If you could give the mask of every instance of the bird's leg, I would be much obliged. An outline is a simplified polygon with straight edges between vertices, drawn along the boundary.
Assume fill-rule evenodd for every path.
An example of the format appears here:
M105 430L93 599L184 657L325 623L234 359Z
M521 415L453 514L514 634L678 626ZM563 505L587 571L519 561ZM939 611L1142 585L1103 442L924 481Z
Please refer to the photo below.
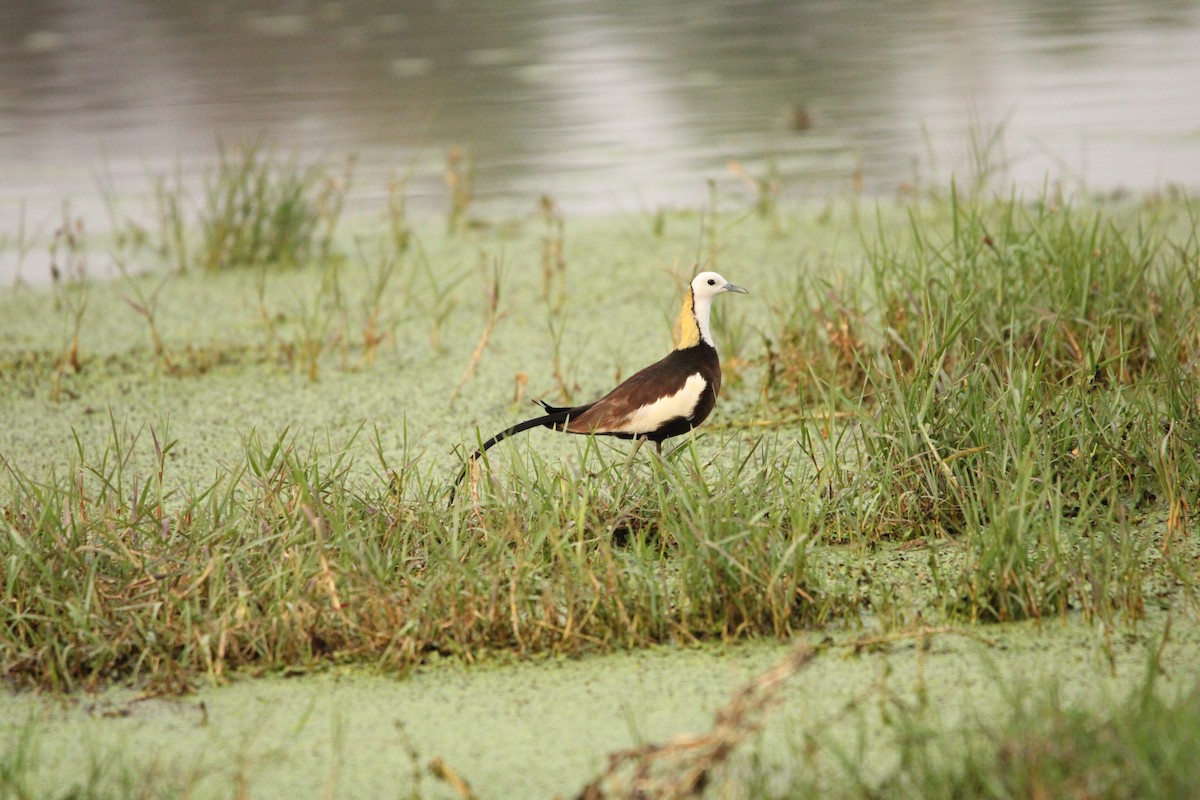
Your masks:
M625 465L627 469L632 463L637 453L642 445L646 440L645 436L640 436L635 439L635 445L628 457Z

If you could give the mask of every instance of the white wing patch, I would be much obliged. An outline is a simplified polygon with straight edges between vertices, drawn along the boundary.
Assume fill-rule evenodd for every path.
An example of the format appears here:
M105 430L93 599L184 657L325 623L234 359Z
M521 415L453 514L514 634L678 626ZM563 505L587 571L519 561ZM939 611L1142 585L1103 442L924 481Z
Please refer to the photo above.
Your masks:
M681 389L674 394L663 397L634 411L616 431L637 434L653 432L669 420L690 417L694 411L707 384L704 378L697 372L688 377Z

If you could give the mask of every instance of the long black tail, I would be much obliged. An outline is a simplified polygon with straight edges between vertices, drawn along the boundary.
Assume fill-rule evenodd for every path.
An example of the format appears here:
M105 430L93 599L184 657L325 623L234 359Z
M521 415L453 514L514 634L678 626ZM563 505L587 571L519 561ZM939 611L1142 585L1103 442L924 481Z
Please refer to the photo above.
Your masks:
M509 437L536 427L544 427L557 428L565 424L571 413L572 409L557 409L550 413L519 423L504 430L485 441L470 457L468 463L475 461L483 455L488 449Z
M536 427L547 427L561 430L566 424L570 417L575 416L587 409L589 406L567 408L551 406L540 400L535 402L549 413L517 424L498 433L486 441L470 455L455 480L450 492L449 501L451 505L455 498L457 488L472 465L490 448L509 437Z

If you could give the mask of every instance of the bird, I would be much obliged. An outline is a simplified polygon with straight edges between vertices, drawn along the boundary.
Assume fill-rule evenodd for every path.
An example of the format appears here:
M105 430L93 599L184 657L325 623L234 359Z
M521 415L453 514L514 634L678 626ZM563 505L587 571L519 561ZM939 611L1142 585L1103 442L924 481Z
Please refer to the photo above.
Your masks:
M599 435L638 440L629 458L647 441L653 442L660 451L663 440L686 433L701 424L713 410L721 385L721 369L710 326L711 305L715 297L726 292L749 294L748 290L728 281L716 272L704 271L693 277L685 294L676 326L676 347L668 355L634 374L596 401L571 407L557 407L540 400L535 401L546 413L507 428L484 442L468 459L453 486L458 485L470 467L491 447L516 434L539 427L575 434Z

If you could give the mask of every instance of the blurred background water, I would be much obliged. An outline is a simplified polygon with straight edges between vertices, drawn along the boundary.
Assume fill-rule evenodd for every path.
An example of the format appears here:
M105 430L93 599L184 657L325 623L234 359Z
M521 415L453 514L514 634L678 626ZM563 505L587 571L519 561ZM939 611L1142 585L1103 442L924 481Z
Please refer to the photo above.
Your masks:
M711 180L723 194L751 192L729 167L736 161L752 176L777 172L788 198L820 197L853 191L889 196L977 172L980 151L1003 184L1038 188L1047 181L1104 192L1200 186L1200 2L1177 0L850 1L698 0L682 3L522 0L149 2L133 0L11 0L0 5L0 243L0 279L16 242L43 239L63 220L63 201L93 229L105 227L103 194L125 199L147 195L153 175L178 172L186 179L214 162L218 142L262 140L280 153L334 161L357 156L350 210L382 205L389 174L409 174L410 209L418 213L446 208L443 169L449 149L460 147L473 158L478 207L530 213L539 195L550 194L568 215L700 205L708 200Z

